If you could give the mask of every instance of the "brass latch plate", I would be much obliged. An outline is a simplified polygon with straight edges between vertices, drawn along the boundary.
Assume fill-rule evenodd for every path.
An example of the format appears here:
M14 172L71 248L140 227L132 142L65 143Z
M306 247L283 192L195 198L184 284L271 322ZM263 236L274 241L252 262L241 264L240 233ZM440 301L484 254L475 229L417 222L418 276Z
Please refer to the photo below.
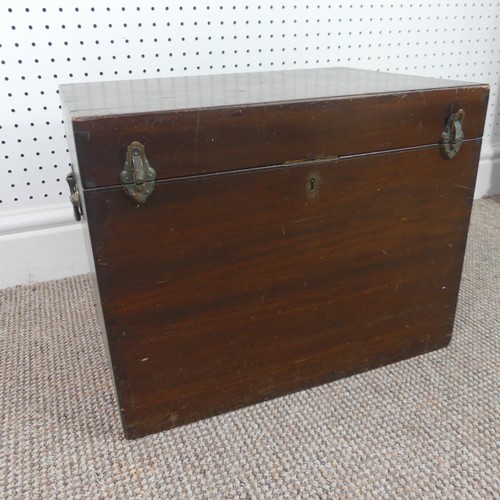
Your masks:
M155 184L156 172L150 165L146 157L144 144L134 141L128 146L124 168L120 175L125 193L133 199L137 204L144 204L153 191Z

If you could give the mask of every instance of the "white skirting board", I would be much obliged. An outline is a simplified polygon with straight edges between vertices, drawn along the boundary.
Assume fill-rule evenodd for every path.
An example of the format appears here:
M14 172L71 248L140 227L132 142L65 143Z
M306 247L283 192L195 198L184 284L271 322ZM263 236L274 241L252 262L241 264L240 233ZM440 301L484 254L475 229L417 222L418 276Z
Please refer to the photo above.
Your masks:
M1 258L0 289L17 285L66 277L90 272L81 224L73 221L72 216L73 212L69 202L35 211L0 212L0 252ZM474 197L477 198L500 193L500 143L493 145L483 145L476 188Z
M89 268L81 224L71 223L54 227L45 227L41 229L29 229L24 231L6 234L0 234L0 252L1 256L0 289L17 285L61 278L89 272Z
M476 199L494 195L500 194L500 143L493 144L482 144L481 153L474 197Z

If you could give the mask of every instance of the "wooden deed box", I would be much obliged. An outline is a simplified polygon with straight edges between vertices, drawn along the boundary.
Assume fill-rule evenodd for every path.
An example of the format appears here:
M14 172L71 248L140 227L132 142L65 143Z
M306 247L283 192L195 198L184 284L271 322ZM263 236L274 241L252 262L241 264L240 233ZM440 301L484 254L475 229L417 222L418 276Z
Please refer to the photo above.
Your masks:
M63 85L61 89L74 172L69 178L76 217L82 217L112 366L125 435L132 439L421 354L448 345L452 332L488 97L488 86L341 68Z

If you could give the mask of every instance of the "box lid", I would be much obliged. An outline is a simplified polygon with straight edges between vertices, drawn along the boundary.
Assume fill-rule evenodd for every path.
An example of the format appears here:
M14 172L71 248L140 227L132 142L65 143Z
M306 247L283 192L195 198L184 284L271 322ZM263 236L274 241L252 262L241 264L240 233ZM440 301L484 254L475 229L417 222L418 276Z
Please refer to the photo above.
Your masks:
M487 85L344 68L315 69L168 78L61 85L60 92L68 123L72 123L81 184L85 189L119 184L129 145L136 140L141 143L158 179L163 179L340 156L369 153L438 143L449 116L462 108L466 115L464 126L465 140L482 137L489 90Z

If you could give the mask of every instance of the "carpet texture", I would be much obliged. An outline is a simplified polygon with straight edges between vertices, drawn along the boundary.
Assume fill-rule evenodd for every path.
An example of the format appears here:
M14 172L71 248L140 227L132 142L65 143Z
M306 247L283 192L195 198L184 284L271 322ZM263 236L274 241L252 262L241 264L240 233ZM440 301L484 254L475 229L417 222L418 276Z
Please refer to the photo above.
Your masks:
M394 498L479 499L500 498L500 204L490 199L475 203L453 341L448 348L390 366L248 408L131 442L123 438L112 386L112 377L97 323L94 300L88 275L0 291L0 498L103 498L180 498L279 498Z

